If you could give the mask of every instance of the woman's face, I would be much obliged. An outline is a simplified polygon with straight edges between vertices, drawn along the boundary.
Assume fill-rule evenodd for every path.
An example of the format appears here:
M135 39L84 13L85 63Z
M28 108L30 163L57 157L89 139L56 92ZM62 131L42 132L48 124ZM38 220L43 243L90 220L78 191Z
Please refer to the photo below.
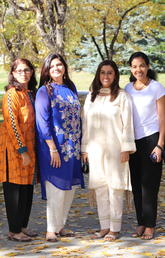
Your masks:
M115 78L115 72L113 68L109 65L106 65L102 66L102 67L100 71L100 81L102 85L103 88L109 88L113 82Z
M19 83L24 85L27 86L30 80L33 73L34 72L30 69L31 68L24 63L19 63L17 67L12 73L14 77Z
M131 66L131 70L132 74L137 80L142 81L147 79L147 75L149 68L149 67L145 62L145 60L141 57L136 57L138 58L134 58L132 61Z
M59 81L63 81L63 76L65 72L65 68L62 62L57 58L56 58L52 60L50 65L49 74L52 80L56 81L54 82Z

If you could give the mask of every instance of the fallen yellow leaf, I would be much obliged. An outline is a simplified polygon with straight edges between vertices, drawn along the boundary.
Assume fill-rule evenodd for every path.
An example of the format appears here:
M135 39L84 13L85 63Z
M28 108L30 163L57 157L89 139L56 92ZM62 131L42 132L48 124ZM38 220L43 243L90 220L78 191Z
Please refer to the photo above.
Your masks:
M145 253L140 253L140 255L149 256L149 257L153 257L153 254L151 253L143 252Z
M20 253L18 252L13 252L6 254L6 256L11 256L9 257L20 255Z
M95 213L96 212L88 211L86 212L85 213L85 214L90 215L94 215Z
M165 249L161 249L163 250L159 250L157 253L157 255L164 257L165 255Z

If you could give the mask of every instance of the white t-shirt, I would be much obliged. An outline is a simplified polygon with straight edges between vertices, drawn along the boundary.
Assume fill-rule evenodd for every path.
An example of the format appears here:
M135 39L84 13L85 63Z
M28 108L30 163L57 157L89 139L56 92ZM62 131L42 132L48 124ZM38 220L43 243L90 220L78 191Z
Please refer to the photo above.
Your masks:
M133 106L133 118L135 135L135 139L140 139L147 136L151 135L156 132L159 132L159 121L158 117L156 101L160 98L165 95L165 89L162 84L154 80L151 80L148 86L145 88L141 90L136 90L133 86L133 82L127 84L125 88L126 92L131 95Z

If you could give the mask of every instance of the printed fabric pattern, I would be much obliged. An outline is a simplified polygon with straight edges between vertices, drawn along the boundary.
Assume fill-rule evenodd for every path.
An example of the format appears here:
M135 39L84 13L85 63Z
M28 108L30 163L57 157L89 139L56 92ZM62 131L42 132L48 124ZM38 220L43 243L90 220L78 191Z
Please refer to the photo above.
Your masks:
M81 165L80 152L81 129L80 116L80 104L78 99L77 92L70 89L65 85L58 85L54 83L51 85L53 89L51 95L49 95L45 86L40 87L37 93L35 104L36 116L37 138L37 149L40 172L42 194L42 198L46 200L45 181L48 181L58 188L62 190L71 190L73 185L80 185L84 188L84 183ZM59 168L52 167L50 163L50 150L45 140L53 139L61 159L61 167Z
M63 157L66 162L73 156L78 160L80 159L80 121L79 117L80 111L80 105L79 101L74 99L73 96L68 96L67 95L66 100L61 96L57 94L56 98L51 100L51 107L53 108L57 108L61 114L61 126L55 121L54 127L54 131L56 132L57 137L61 135L62 137L63 135L64 142L60 144L61 150L62 155L63 153Z

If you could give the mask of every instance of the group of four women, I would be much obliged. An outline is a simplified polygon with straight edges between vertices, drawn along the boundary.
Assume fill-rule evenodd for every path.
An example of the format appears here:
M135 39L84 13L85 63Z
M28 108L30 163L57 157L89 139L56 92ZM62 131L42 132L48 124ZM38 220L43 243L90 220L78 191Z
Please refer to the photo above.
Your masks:
M67 64L60 54L50 54L45 60L41 72L39 87L36 95L36 81L34 67L27 59L18 59L13 62L9 75L9 83L6 89L6 93L3 98L3 111L4 121L0 127L0 180L3 184L4 196L9 227L8 239L18 241L29 241L37 234L27 228L32 204L33 186L37 181L41 181L42 198L47 200L47 226L46 241L56 242L59 236L72 236L74 232L68 233L64 228L77 184L84 188L84 183L81 164L88 161L90 170L89 177L89 188L95 190L100 225L101 229L92 236L93 239L100 238L110 241L118 238L121 227L124 191L132 189L134 198L138 224L134 237L142 237L142 239L153 239L156 222L157 204L157 197L161 178L162 166L162 155L164 147L165 131L165 88L155 80L154 73L150 70L148 57L143 52L135 52L130 59L131 73L130 82L123 91L119 86L119 72L115 62L108 60L101 62L98 67L85 102L82 113L82 131L80 117L80 105L76 88L74 84L69 77ZM36 166L36 162L39 167L39 180ZM35 151L37 155L37 163L35 157Z

